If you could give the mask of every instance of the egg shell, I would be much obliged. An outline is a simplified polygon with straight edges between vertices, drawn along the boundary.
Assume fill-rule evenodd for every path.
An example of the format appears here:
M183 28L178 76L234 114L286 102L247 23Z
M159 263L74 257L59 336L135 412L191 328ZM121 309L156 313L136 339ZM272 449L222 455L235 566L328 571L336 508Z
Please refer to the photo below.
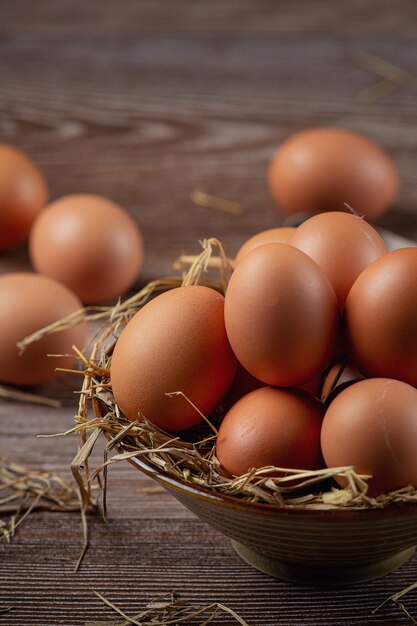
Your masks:
M350 363L342 362L338 362L333 365L325 375L323 385L321 391L321 398L322 402L328 402L334 399L335 396L348 386L364 378L362 374L352 365Z
M323 384L322 373L314 378L302 384L297 386L297 388L308 393L317 398L320 398L321 394L321 390Z
M367 267L355 282L347 298L344 315L344 322L348 351L353 361L366 376L396 378L417 387L417 248L405 248L388 253Z
M235 258L235 267L241 260L241 259L258 246L268 243L287 243L296 230L294 227L279 227L260 232L254 235L243 244L239 250Z
M408 384L395 380L383 378L375 378L357 382L340 393L329 406L324 418L321 436L321 442L324 459L328 467L340 467L352 465L358 473L372 475L368 494L374 496L401 488L410 484L417 488L417 456L416 452L417 430L417 390ZM344 487L346 480L336 477L339 483Z
M48 198L48 190L46 181L40 169L25 153L7 144L0 144L0 250L5 250L16 246L26 241L31 227L37 215L44 207Z
M290 244L301 250L316 262L329 279L338 298L340 309L344 306L348 293L359 274L371 263L387 252L386 244L374 228L362 219L352 214L334 212L330 212L314 216L299 226L289 240Z
M327 278L315 262L302 252L287 244L272 243L260 246L244 257L235 270L228 285L225 301L225 322L230 343L239 361L248 372L263 382L276 386L296 386L309 381L320 374L332 356L339 322L339 316L336 296Z
M267 386L265 383L257 379L253 376L238 363L238 368L232 384L230 388L222 402L222 408L227 410L234 404L244 396L256 389ZM308 393L317 398L320 398L323 381L322 380L322 376L318 376L296 388Z
M184 397L166 397L166 393L182 391L207 418L229 389L237 370L237 362L228 342L224 324L224 297L214 290L203 286L188 286L174 289L158 296L143 307L127 324L116 344L111 363L111 384L116 401L128 419L137 420L140 413L162 429L171 432L184 430L200 422L201 416Z
M253 469L268 466L283 468L314 470L320 468L323 464L320 446L320 432L324 408L322 404L308 394L301 391L263 387L248 394L238 401L227 413L220 426L217 439L216 452L219 462L229 475L241 475Z
M103 197L86 194L75 194L60 198L48 205L35 222L30 237L30 255L33 266L40 273L56 279L68 286L86 303L102 303L119 297L132 285L138 276L143 262L143 240L139 229L129 214L116 204Z
M264 383L253 376L238 363L236 374L230 388L222 402L222 407L228 409L240 399L244 396L258 388L266 386L266 383Z
M72 345L75 345L82 350L87 339L87 325L82 323L62 331L47 335L40 340L28 346L21 356L16 344L36 331L51 324L81 308L82 304L76 295L63 285L50 278L30 273L11 273L0 276L0 381L7 384L26 385L34 385L44 383L55 377L55 367L71 367L75 359L66 357L48 357L47 354L73 354Z
M268 171L268 183L271 194L286 214L302 212L320 213L327 211L342 211L346 209L343 203L347 203L370 220L376 219L384 213L393 201L398 189L398 174L394 162L383 150L370 140L352 131L330 127L318 127L299 132L285 141L271 160Z

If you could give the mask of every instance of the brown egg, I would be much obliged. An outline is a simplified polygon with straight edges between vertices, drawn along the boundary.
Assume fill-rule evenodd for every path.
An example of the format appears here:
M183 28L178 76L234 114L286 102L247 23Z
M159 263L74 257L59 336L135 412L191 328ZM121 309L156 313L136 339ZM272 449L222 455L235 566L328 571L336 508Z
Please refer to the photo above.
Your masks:
M362 374L353 366L349 363L343 362L339 362L334 364L326 374L321 391L321 402L327 402L332 401L336 395L337 395L347 387L356 382L364 378Z
M244 396L258 388L266 386L267 385L253 376L239 364L234 379L230 388L222 402L222 407L228 409Z
M338 298L340 308L343 308L347 296L354 282L361 272L371 263L387 252L386 245L376 230L362 219L352 214L332 212L314 216L299 226L288 242L304 252L317 263L329 279Z
M396 378L417 387L417 248L405 248L388 253L367 267L353 285L346 302L344 323L349 354L361 371L367 376Z
M239 361L245 369L258 379L268 384L278 386L296 386L312 379L324 369L332 355L339 322L339 317L336 296L328 280L315 262L302 252L287 244L272 243L259 246L242 259L230 279L225 300L225 322L230 343Z
M237 362L228 342L224 325L224 297L214 290L203 286L188 286L171 290L158 296L143 307L127 324L116 344L111 364L111 382L116 401L127 418L136 421L140 413L159 427L171 433L184 430L200 422L201 416L184 397L167 397L166 393L182 391L206 417L214 410L231 385L237 366Z
M321 403L302 391L279 389L266 387L256 390L243 397L228 412L222 422L219 430L216 447L216 453L220 463L229 475L241 475L255 468L270 466L284 468L313 470L322 467L322 459L320 447L320 432L324 408Z
M35 163L23 152L11 146L4 144L0 144L0 250L4 250L18 245L26 241L33 222L38 214L44 207L47 201L48 193L46 181L42 173Z
M75 194L60 198L51 203L39 216L34 225L30 237L30 256L36 271L56 279L68 286L86 303L100 303L114 299L122 295L136 280L143 262L143 241L139 229L129 214L116 204L103 197L86 194Z
M238 368L232 384L227 394L222 402L222 407L228 409L244 396L256 389L267 386L266 384L253 376L238 363ZM320 398L320 396L322 385L322 376L318 376L313 379L295 388L306 392L315 397Z
M326 412L322 427L321 442L324 459L328 467L353 466L359 474L369 474L373 476L370 482L369 495L374 496L397 489L410 484L417 488L417 456L416 452L417 430L417 390L405 383L396 380L378 378L360 381L341 392L333 401ZM345 482L342 478L337 481L344 487Z
M228 409L244 396L256 389L267 386L266 384L253 376L238 363L238 368L232 384L227 394L222 402L222 408ZM320 398L320 396L322 385L322 376L318 376L313 379L295 388L306 392L315 397Z
M82 307L80 300L65 286L49 278L29 273L12 273L0 276L0 381L7 384L32 385L43 383L55 377L55 367L71 367L74 359L66 357L58 358L46 356L50 354L72 354L72 345L76 345L79 349L83 349L87 336L87 328L85 322L61 332L55 332L32 344L20 355L16 344L36 331L68 315Z
M268 170L268 181L271 194L286 214L302 212L320 213L327 211L344 211L346 202L370 220L374 220L383 214L391 204L397 192L398 184L398 173L392 159L378 146L366 138L351 131L329 127L319 127L297 133L285 141L272 159Z
M319 375L314 378L302 384L297 386L297 388L308 393L317 398L320 398L322 385L323 384L322 375Z
M296 230L294 227L279 227L257 233L244 243L239 250L235 258L235 266L240 262L242 258L255 248L266 243L286 243Z

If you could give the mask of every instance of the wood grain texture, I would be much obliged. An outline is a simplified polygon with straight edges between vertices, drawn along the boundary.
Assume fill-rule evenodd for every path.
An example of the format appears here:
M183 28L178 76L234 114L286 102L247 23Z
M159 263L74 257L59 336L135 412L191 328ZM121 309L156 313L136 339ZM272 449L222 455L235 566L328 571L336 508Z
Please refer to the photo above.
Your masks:
M328 35L332 30L341 35L358 34L367 37L371 35L395 34L403 36L416 35L415 8L410 0L398 0L395 6L388 0L368 0L365 4L360 0L352 0L348 3L335 3L330 10L327 0L280 0L278 7L275 0L212 0L205 2L190 0L180 0L176 2L168 0L124 0L116 3L111 0L91 0L85 3L68 0L39 0L35 3L30 0L1 0L5 18L0 25L0 32L51 34L51 30L62 35L72 37L74 33L82 32L97 36L149 34L177 34L195 37L209 34L241 36L289 35L298 34L304 36L312 34Z
M142 226L148 256L140 283L171 272L171 262L179 253L198 251L198 239L217 235L230 255L255 231L282 223L283 216L268 196L265 180L267 162L281 140L294 131L311 125L334 124L348 127L372 137L391 153L401 171L401 192L392 211L385 216L382 224L401 234L417 238L417 192L415 170L417 135L416 83L417 51L417 11L414 0L351 2L247 0L125 0L121 2L90 0L0 0L0 139L27 150L44 169L54 197L71 192L88 191L107 195L125 206ZM291 586L254 571L236 556L228 540L198 520L168 494L147 492L153 483L128 465L111 468L109 491L109 523L91 517L91 546L79 574L72 573L81 542L79 517L72 514L34 514L20 530L11 546L0 546L0 607L14 606L10 613L0 614L0 623L12 626L82 626L86 620L116 617L91 592L95 588L129 612L135 612L148 600L172 588L196 602L222 601L241 613L249 624L290 626L399 625L409 623L396 607L389 605L376 614L370 613L384 598L416 580L416 557L392 575L365 585L333 591ZM60 410L2 401L0 405L0 452L30 466L66 473L76 444L73 439L36 439L37 434L62 431L71 426L76 402L73 392L78 380L66 378L38 390L64 401ZM378 79L353 63L353 54L358 51L370 52L410 72L406 85L390 97L367 106L357 95ZM189 194L194 187L244 203L246 211L239 217L192 205ZM0 272L30 268L25 248L0 256ZM416 593L404 600L411 613L417 615Z
M14 558L8 560L7 567L0 564L2 579L0 603L16 606L7 616L7 625L36 624L64 624L69 626L83 624L83 620L103 619L115 617L93 596L92 589L97 590L132 614L156 595L176 589L185 597L197 603L216 601L225 603L239 611L249 624L264 626L286 625L303 626L359 624L363 626L382 624L393 626L407 623L395 607L387 606L378 616L370 612L386 597L387 593L415 580L415 562L408 563L400 572L358 588L348 588L339 591L292 586L261 574L242 562L232 550L228 541L195 519L174 521L168 518L155 520L112 520L106 525L98 521L91 522L92 541L88 557L79 573L73 574L72 567L78 548L75 532L76 522L69 516L56 517L39 515L32 518L13 546ZM411 597L407 604L412 611L414 605Z

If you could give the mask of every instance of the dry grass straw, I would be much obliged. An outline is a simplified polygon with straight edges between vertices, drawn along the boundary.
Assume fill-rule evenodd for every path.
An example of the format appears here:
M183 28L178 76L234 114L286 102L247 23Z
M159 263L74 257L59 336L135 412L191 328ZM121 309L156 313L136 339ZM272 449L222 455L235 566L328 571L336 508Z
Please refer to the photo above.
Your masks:
M0 615L7 613L12 610L13 610L14 607L10 606L6 607L3 607L5 608L0 607Z
M220 243L215 238L202 241L203 250L200 255L191 258L191 265L183 276L153 281L133 297L106 310L83 313L90 319L100 319L105 322L88 358L76 351L84 367L84 377L75 427L62 434L78 433L79 450L71 466L85 508L92 501L91 488L96 479L103 490L103 507L106 514L106 484L108 467L115 463L140 457L153 467L165 472L171 477L195 486L251 502L266 503L273 506L287 506L314 509L383 507L391 503L417 502L417 492L410 486L374 499L367 496L367 477L358 475L351 467L327 468L315 471L265 467L235 478L226 477L222 472L215 454L216 426L207 419L207 430L190 442L156 428L141 414L136 422L126 421L115 402L110 383L111 348L119 332L140 307L156 294L181 285L208 284L224 294L231 268ZM102 432L106 435L108 442L104 449L104 460L100 467L91 472L87 462ZM216 250L220 277L216 280L203 280L202 276L206 272ZM346 488L338 488L333 479L337 476L344 476ZM38 338L49 330L45 329L36 334ZM179 390L167 395L184 395ZM64 328L68 322L68 317L62 324Z
M357 99L368 104L371 104L383 98L390 96L409 84L415 85L415 80L409 73L395 65L379 57L364 51L356 51L352 56L352 61L359 67L379 77L378 81L369 87L359 92L357 96Z
M20 402L24 402L33 404L37 404L54 408L60 408L62 405L60 401L54 399L9 387L4 385L0 385L0 398L12 400Z
M191 192L190 197L193 203L199 206L212 209L234 215L239 215L243 213L244 209L242 203L206 193L205 191L196 188Z
M400 599L411 592L417 590L417 581L402 590L392 595L387 598L371 612L374 614L380 610L384 606L389 602L394 603L407 617L413 624L417 624L417 620L411 615L405 606L403 602L400 602Z
M213 622L221 614L230 616L233 620L243 626L250 626L237 613L230 608L220 603L212 603L204 606L192 604L180 599L176 598L174 593L166 594L147 604L144 610L133 616L129 616L117 606L97 591L94 591L95 595L106 605L119 615L124 620L115 622L103 621L85 622L85 626L127 626L131 625L142 626L173 626L181 624L191 624L203 626Z
M0 458L0 541L10 543L18 528L36 508L52 511L80 511L81 506L78 492L72 482L66 480L57 474L44 471L34 471L10 461Z

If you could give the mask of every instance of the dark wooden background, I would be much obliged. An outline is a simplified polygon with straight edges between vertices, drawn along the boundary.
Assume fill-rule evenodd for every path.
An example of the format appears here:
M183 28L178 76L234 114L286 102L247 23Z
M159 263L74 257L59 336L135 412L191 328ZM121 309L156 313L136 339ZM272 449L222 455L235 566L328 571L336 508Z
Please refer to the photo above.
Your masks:
M0 139L27 150L46 172L52 196L81 191L100 193L120 202L135 216L144 233L148 258L140 282L171 272L171 262L181 251L197 252L200 237L218 236L231 256L251 233L282 223L282 216L268 196L265 181L266 164L279 142L294 131L316 124L338 124L364 133L384 146L393 156L401 172L401 192L394 208L381 222L400 234L417 238L417 193L416 176L417 130L416 82L417 66L417 7L414 0L329 2L305 0L113 0L0 0ZM110 519L106 525L99 517L90 519L91 546L79 573L72 573L81 543L81 527L77 514L33 514L10 546L0 546L0 607L12 605L14 610L0 616L1 625L82 626L86 620L116 618L91 592L96 589L131 613L162 592L176 590L196 602L222 601L241 613L250 624L287 626L407 624L407 618L392 604L374 616L371 612L385 597L417 580L416 558L395 573L365 585L333 591L292 586L252 570L235 555L228 540L201 522L167 494L146 491L153 484L128 465L113 468L110 475ZM65 402L60 410L0 401L0 453L33 467L67 473L75 447L75 439L36 439L36 434L58 432L71 426L76 403L72 390L78 382L67 378L41 390ZM397 93L368 104L359 95L379 79L354 63L354 54L365 51L397 65L409 75ZM244 203L245 211L241 216L231 216L193 205L189 196L194 187ZM0 257L0 272L29 267L25 249ZM410 595L405 605L417 617L417 594Z

